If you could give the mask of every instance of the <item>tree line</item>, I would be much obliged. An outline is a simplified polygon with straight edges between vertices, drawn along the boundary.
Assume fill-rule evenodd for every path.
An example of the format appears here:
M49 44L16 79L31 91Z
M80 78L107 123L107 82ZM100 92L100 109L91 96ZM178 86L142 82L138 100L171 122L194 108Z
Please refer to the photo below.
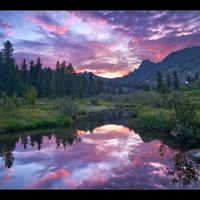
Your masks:
M5 92L8 96L12 96L16 92L20 97L24 97L27 92L31 90L31 87L35 89L39 98L43 97L52 98L61 97L67 95L76 95L80 97L80 99L84 95L88 95L93 96L102 93L104 90L104 82L100 79L95 80L91 72L88 79L83 75L77 76L72 64L70 62L67 66L66 61L61 62L57 61L54 71L49 67L43 69L42 63L40 58L38 56L36 63L32 60L28 65L25 58L20 65L15 63L15 59L12 57L14 50L12 45L10 41L3 42L4 48L0 52L0 92Z
M157 70L156 73L156 91L160 93L161 93L165 94L163 93L171 92L173 90L177 91L180 90L180 80L178 76L178 74L176 70L173 71L172 76L168 73L166 77L166 79L165 81L162 73L160 70Z
M7 97L11 96L15 93L21 97L25 97L28 93L32 94L31 91L34 93L36 92L38 97L54 98L66 96L75 96L80 98L90 96L94 96L103 93L118 94L134 92L134 89L141 89L145 91L150 90L150 87L146 85L133 83L128 85L120 83L119 81L109 81L105 83L102 79L98 78L94 78L93 74L90 71L88 79L83 73L78 75L74 69L72 64L70 62L67 66L66 61L61 62L61 64L58 60L53 71L50 67L43 68L41 60L38 56L36 62L32 61L28 64L25 58L20 65L16 64L15 60L12 56L14 51L12 43L9 41L3 42L3 48L0 52L0 92L4 92L9 96ZM123 89L124 86L126 90Z
M164 77L161 71L159 70L156 71L156 86L155 88L156 92L163 94L168 93L174 91L181 91L193 89L200 89L200 83L199 79L200 77L200 73L198 72L195 73L194 76L192 76L188 74L186 77L184 82L183 83L183 79L181 83L177 70L175 69L171 74L169 73Z

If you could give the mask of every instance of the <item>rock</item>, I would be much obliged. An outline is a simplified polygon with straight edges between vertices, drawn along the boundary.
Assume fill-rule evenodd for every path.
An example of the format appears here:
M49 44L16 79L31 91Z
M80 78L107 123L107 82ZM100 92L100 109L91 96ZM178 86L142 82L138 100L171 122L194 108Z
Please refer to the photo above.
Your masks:
M173 137L178 138L178 137L177 134L178 136L177 132L173 131L170 132L170 133Z
M198 149L193 149L183 154L186 156L190 159L200 164L200 148L196 148Z

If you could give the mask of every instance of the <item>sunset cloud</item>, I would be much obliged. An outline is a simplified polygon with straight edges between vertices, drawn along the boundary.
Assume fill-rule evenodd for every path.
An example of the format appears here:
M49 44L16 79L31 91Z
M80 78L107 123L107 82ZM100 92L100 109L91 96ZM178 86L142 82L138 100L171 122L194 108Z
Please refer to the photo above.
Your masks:
M65 169L61 169L55 172L50 173L47 175L40 177L42 178L32 183L28 184L27 184L24 186L28 189L31 188L29 189L34 188L40 188L40 189L44 187L44 184L45 186L48 182L48 186L51 182L51 181L55 181L55 179L58 179L67 177L69 174ZM56 185L54 186L49 186L51 187L55 187L56 189Z
M32 21L32 22L37 24L37 25L45 28L53 32L57 33L61 35L64 35L68 30L68 28L64 26L62 26L51 18L46 12L40 12L35 16L31 15L27 15L25 18L25 20Z
M77 72L90 71L101 76L113 77L125 75L139 67L142 61L148 59L155 63L160 62L170 53L187 47L200 46L200 11L196 10L92 10L52 11L42 11L0 11L0 38L2 45L6 40L10 40L14 48L14 57L18 64L23 57L27 60L32 60L34 54L35 60L40 57L44 67L50 67L54 69L57 61L71 63Z
M61 142L59 148L56 148L56 141L62 141L69 132L67 130L61 134L58 130L52 133L42 137L41 150L38 150L36 141L34 146L31 146L30 141L31 135L28 139L26 150L20 140L16 145L13 154L15 158L14 165L9 170L0 165L1 175L0 187L4 189L8 188L13 189L109 189L153 189L158 188L162 189L177 188L181 188L181 183L172 186L171 181L172 177L167 173L166 166L172 166L175 164L172 158L172 154L176 154L176 151L171 152L169 147L165 145L164 158L159 151L159 147L163 144L158 140L153 140L150 142L143 142L141 136L123 125L107 124L94 129L92 134L87 131L79 130L77 134L80 134L81 142L75 146L70 146L65 149Z

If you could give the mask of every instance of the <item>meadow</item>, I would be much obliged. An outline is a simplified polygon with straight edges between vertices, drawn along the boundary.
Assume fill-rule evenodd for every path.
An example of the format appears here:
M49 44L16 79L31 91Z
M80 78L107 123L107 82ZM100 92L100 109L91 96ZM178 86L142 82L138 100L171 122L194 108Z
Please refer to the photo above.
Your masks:
M192 91L174 91L170 93L161 94L153 91L139 93L123 94L103 94L93 97L81 98L74 98L66 97L58 99L37 99L35 105L23 104L23 99L19 99L20 103L15 106L11 98L7 99L9 109L4 109L3 105L1 102L0 117L0 132L7 132L19 130L34 129L43 127L71 126L76 118L87 115L90 112L111 109L127 109L131 114L131 122L133 126L148 129L164 131L173 134L179 138L197 141L200 140L200 90L194 90Z

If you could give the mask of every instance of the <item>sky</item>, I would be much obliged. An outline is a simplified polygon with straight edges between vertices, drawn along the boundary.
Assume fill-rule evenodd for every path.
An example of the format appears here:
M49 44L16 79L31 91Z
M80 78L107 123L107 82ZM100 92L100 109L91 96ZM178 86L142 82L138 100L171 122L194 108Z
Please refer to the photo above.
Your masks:
M155 63L161 62L169 53L189 47L200 46L200 10L0 10L0 48L3 49L3 43L9 40L12 44L14 50L13 57L18 65L20 66L24 58L29 67L31 60L36 63L38 56L41 60L43 68L48 67L54 69L58 60L61 64L64 60L67 64L71 63L76 72L90 71L99 76L111 78L124 76L138 68L143 60L147 59Z

